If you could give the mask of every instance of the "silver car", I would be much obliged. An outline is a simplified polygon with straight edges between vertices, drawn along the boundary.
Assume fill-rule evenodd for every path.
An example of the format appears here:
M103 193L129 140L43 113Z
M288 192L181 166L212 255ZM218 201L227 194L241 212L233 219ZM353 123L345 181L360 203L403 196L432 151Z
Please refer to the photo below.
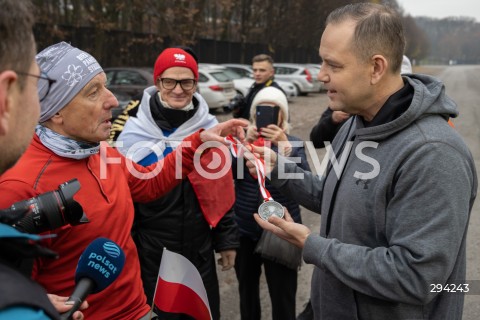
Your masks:
M234 71L238 74L245 78L251 79L248 91L253 83L253 71L251 65L241 64L231 64L220 64ZM275 77L275 81L282 89L286 93L287 98L291 98L297 96L298 92L295 86L289 81L280 80ZM241 93L245 96L247 94Z
M236 71L227 67L223 65L215 64L203 63L199 63L199 67L203 68L216 69L221 70L226 73L229 78L233 82L236 92L245 96L247 94L250 87L253 81L252 79L244 77L236 72Z
M236 94L233 81L230 78L221 68L205 65L199 65L199 76L197 88L198 91L206 101L210 109L227 108L227 107L231 100Z
M298 91L298 95L306 95L311 92L320 92L320 84L312 74L313 72L306 66L302 64L284 63L274 63L275 73L275 78L277 79L290 81L294 84Z
M314 80L315 85L319 88L319 92L320 92L324 91L324 87L323 82L319 81L317 77L321 69L321 65L319 64L306 64L306 66L312 74L312 77Z

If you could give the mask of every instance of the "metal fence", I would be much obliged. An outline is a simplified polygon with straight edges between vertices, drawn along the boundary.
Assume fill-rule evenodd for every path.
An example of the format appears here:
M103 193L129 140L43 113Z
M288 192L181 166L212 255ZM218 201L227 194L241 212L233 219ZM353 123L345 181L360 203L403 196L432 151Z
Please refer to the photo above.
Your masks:
M66 41L77 47L94 55L103 67L126 66L152 66L160 52L166 47L178 45L177 43L172 43L170 38L160 38L154 34L137 33L113 30L102 30L86 27L60 26L54 26L42 24L35 24L34 31L39 51L50 45L62 41ZM273 47L266 44L252 43L243 43L205 39L199 39L191 46L197 54L200 62L209 63L243 63L250 64L253 56L262 53L270 54L276 62L315 63L319 63L318 48L280 47Z

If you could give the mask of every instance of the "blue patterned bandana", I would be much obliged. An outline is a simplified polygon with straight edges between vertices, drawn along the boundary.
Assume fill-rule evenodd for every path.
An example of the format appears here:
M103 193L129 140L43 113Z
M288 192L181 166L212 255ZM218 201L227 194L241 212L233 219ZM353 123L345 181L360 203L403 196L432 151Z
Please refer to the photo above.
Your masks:
M49 149L56 154L63 157L75 159L83 159L88 157L99 152L100 144L92 144L84 142L74 140L65 136L61 135L50 129L41 125L36 125L36 133L43 145Z

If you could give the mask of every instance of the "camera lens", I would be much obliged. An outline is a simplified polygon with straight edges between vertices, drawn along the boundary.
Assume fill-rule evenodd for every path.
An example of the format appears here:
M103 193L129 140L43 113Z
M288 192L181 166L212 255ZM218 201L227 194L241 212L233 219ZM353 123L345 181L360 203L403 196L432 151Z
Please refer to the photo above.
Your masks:
M84 216L83 209L80 204L73 199L74 194L80 189L80 184L77 179L73 179L60 185L58 191L61 200L63 212L63 217L66 222L72 225L76 225L84 222L83 218L87 219Z
M83 209L80 204L73 199L74 194L80 189L80 184L77 179L73 179L60 185L58 190L48 192L27 200L20 201L14 204L8 209L2 211L7 212L20 212L29 211L26 216L17 222L14 227L21 231L29 233L39 233L50 230L53 230L67 224L75 225L88 222L88 219L84 216Z
M43 194L25 201L22 205L30 207L31 213L17 223L17 229L23 229L22 231L33 233L38 233L57 228L65 224L63 214L59 207L61 205L57 199L58 197L59 199L58 192L54 191Z

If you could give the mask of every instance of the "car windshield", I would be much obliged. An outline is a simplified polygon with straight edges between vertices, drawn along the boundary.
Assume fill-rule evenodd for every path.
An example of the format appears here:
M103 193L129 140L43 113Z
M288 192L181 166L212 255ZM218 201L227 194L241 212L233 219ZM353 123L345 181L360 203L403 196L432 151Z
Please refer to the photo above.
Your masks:
M218 70L220 71L213 71L209 72L217 81L222 82L227 82L231 81L231 78L222 70Z
M119 71L117 74L115 84L126 85L137 85L146 86L148 85L148 81L139 73L134 71L130 71L126 70L127 71Z
M231 78L229 79L239 79L243 78L242 76L235 71L231 69L225 69L225 73Z

